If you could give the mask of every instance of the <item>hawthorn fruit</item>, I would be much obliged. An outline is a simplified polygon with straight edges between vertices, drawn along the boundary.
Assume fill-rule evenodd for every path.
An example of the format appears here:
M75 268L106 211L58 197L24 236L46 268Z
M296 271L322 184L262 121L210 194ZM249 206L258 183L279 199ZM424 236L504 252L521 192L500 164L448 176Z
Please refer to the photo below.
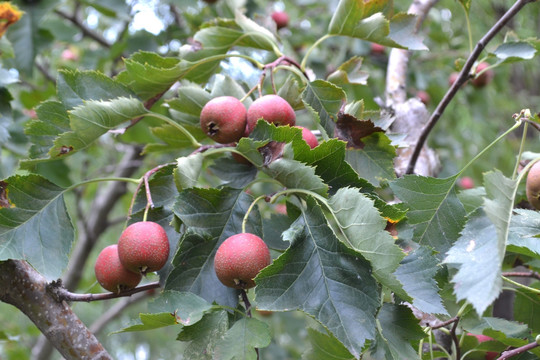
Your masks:
M312 149L319 145L319 143L315 135L308 129L304 127L300 126L295 126L298 128L302 130L302 137L310 147Z
M216 142L224 144L238 141L244 134L246 127L246 108L237 98L230 96L220 96L211 100L202 108L200 116L200 125L202 130L211 138Z
M475 336L479 343L482 343L488 341L494 341L494 339L486 335L478 334L467 333L468 336ZM493 360L497 358L499 354L497 352L489 351L485 353L485 359L488 360Z
M385 46L382 45L377 43L371 43L371 54L376 55L381 55L385 53Z
M127 227L122 233L118 242L118 252L120 260L123 266L134 273L139 273L144 275L148 272L152 272L160 270L166 264L169 254L169 243L167 235L162 226L154 222L145 221L134 223Z
M214 269L219 280L225 285L232 288L241 289L248 289L255 286L254 279L260 271L271 263L271 258L269 250L264 241L259 237L250 233L240 233L227 238L219 247L216 253L214 261Z
M117 244L108 246L101 251L97 258L94 269L96 278L99 284L105 289L112 292L117 293L134 288L139 284L142 278L141 274L132 272L125 268L121 263L119 258Z
M419 98L422 103L427 106L430 102L431 100L430 96L427 92L423 90L419 90L416 94L416 97Z
M540 162L536 162L530 169L527 175L526 182L526 195L529 202L535 209L540 209Z
M296 115L293 109L287 101L279 96L270 94L271 95L266 95L259 98L252 103L247 111L247 132L251 133L259 119L263 119L268 122L273 124L286 126L287 125L294 126L296 122Z
M271 17L275 23L278 30L282 28L287 27L289 22L289 17L287 13L283 11L276 11L271 14Z
M481 74L476 76L471 82L474 87L478 88L482 88L484 87L491 82L494 76L494 74L493 70L489 69ZM476 69L476 74L480 73L482 71L488 67L490 66L490 64L486 62L483 62L479 63Z

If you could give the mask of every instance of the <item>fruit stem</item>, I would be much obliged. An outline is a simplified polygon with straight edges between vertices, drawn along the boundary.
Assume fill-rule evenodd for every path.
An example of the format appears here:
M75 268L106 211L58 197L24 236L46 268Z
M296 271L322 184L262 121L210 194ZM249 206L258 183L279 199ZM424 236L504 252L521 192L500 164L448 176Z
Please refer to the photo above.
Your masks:
M528 127L529 123L525 121L522 137L517 159L513 173L512 179L515 180L518 173L520 163L526 141Z
M502 276L502 279L507 282L516 286L524 289L531 292L538 294L540 294L540 289L533 288L520 283L514 281L510 279L505 276Z
M268 196L265 195L260 195L262 196L257 197L250 205L244 216L241 227L242 233L246 233L246 226L249 215L255 205L259 200L264 199Z
M128 182L138 184L140 181L140 179L127 178L123 177L107 177L105 178L97 178L83 181L72 185L64 189L64 191L69 191L81 186L93 183L102 182L113 181Z
M195 138L192 134L181 125L174 121L168 117L158 113L153 112L149 112L146 116L150 116L161 120L165 122L174 127L184 134L190 141L194 147L198 148L202 146Z
M317 40L308 50L305 55L300 64L300 69L303 71L305 71L305 67L307 62L307 60L313 50L320 44L325 40L331 37L333 35L327 34Z
M248 298L246 291L244 289L240 289L242 301L243 301L245 305L246 311L247 316L250 318L252 317L251 310L251 304ZM255 349L257 356L257 360L259 359L259 349L255 347L254 349Z

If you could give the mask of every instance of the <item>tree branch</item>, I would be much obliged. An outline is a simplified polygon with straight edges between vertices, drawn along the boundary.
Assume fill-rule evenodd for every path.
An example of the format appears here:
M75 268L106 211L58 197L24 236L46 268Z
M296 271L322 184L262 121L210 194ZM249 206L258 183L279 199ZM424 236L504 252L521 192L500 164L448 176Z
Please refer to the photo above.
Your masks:
M497 360L504 360L520 354L540 346L537 342L534 342L512 350L506 351L505 350Z
M502 276L509 277L527 277L534 278L538 280L540 280L540 274L536 272L530 271L532 272L504 272L503 271Z
M468 58L457 79L452 85L436 108L422 132L411 156L406 172L408 174L414 173L416 163L429 134L442 115L444 111L461 87L469 77L470 71L474 63L486 46L501 29L527 4L537 0L518 0L496 23L484 36L476 45L473 51Z
M0 300L14 306L24 313L38 328L61 354L67 360L92 359L113 359L96 338L80 320L65 302L58 302L47 290L47 283L46 279L25 262L20 260L7 260L0 263Z
M386 107L391 109L392 114L395 119L391 127L392 131L397 133L406 134L405 141L411 146L398 149L398 156L395 161L394 167L398 176L404 175L412 153L412 146L417 143L420 136L422 127L428 122L429 114L424 104L415 98L407 100L406 84L408 64L412 52L407 50L397 49L393 49L390 53L387 69L386 86ZM422 175L431 176L437 173L439 166L439 162L436 153L432 150L424 147L422 154L421 168L419 171ZM417 15L418 20L414 31L417 32L429 11L439 0L414 0L407 12Z
M103 37L98 33L94 32L90 29L84 25L84 24L78 17L76 13L72 14L69 14L59 9L55 9L54 12L61 17L69 21L79 28L85 37L92 39L104 47L109 48L111 47L111 44Z

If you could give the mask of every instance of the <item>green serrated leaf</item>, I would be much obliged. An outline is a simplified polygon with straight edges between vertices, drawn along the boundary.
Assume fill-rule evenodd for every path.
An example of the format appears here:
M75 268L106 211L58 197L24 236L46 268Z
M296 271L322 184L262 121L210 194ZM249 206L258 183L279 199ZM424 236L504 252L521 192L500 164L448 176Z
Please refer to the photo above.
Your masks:
M408 254L401 262L395 274L398 280L402 283L405 290L413 299L412 305L416 308L425 313L432 314L440 314L449 315L443 304L439 292L438 284L435 280L435 276L439 269L439 260L433 255L431 251L424 247L419 248Z
M202 319L194 325L188 326L184 326L178 335L177 340L189 343L185 349L183 354L186 359L195 360L212 360L216 344L221 340L229 328L229 321L227 312L223 310L221 311L215 311L204 315Z
M368 72L360 70L363 60L363 58L356 56L354 56L338 67L335 71L328 75L327 80L339 86L349 84L355 84L366 85L369 74Z
M66 110L70 110L78 106L83 105L85 101L93 100L96 101L105 101L117 98L129 98L134 97L134 93L130 91L127 87L103 74L95 71L85 71L63 70L58 73L57 88L58 97L65 106Z
M519 338L527 336L529 330L526 325L500 318L488 317L483 317L479 319L464 319L461 325L465 330L474 334L481 334L491 330L498 332L509 338ZM493 335L489 335L499 340L505 340L495 334Z
M351 360L355 359L343 344L330 334L324 334L312 328L308 328L307 331L311 346L307 351L302 354L302 360L319 360L323 359L328 360Z
M418 319L416 319L409 308L403 305L397 305L385 303L379 312L378 319L380 325L379 332L376 343L376 350L373 352L384 353L386 359L397 360L408 360L419 359L418 353L411 345L411 340L420 340L426 336L418 324Z
M497 245L499 264L501 266L505 252L508 235L514 204L515 192L518 184L517 180L513 180L505 177L499 170L484 174L484 184L487 196L484 203L484 209L488 218L493 222L497 231Z
M460 239L456 242L448 252L444 262L460 268L452 279L457 300L466 299L476 310L481 315L484 311L499 295L502 289L501 266L502 259L498 249L496 229L487 217L481 216L469 220L462 232Z
M422 42L422 38L417 33L416 28L418 21L417 15L400 13L392 17L390 24L390 31L388 36L394 43L400 45L397 47L403 47L412 50L429 50ZM392 46L392 43L387 45ZM384 41L382 45L385 45Z
M54 145L49 152L49 159L56 159L71 155L76 152L85 149L101 136L110 130L127 121L147 114L148 112L139 100L132 98L118 98L107 102L99 101L88 101L70 111L70 126L72 131L62 134L54 141Z
M154 313L161 313L166 312L174 315L176 322L186 326L195 324L202 319L203 315L211 309L212 305L200 297L190 292L181 292L168 290L170 291L165 291L157 298L151 301L148 306L150 311Z
M514 215L511 220L507 242L507 249L508 251L533 257L540 258L540 243L539 239L540 231L540 214L536 211L521 209L514 209Z
M15 259L27 260L32 266L49 280L54 280L60 277L68 262L68 257L74 237L74 230L62 196L65 190L37 175L28 175L24 176L16 175L0 182L0 260Z
M463 190L459 192L458 197L460 201L463 205L468 216L471 214L482 206L484 202L484 197L486 196L485 187L477 187L472 189Z
M46 157L48 152L53 145L56 138L59 135L70 130L68 114L62 103L53 101L46 101L39 105L36 110L38 119L31 121L25 125L25 133L29 136L32 141L32 145L29 154L33 159Z
M272 162L268 166L263 168L264 172L281 183L287 188L291 189L296 188L312 191L320 195L326 196L328 191L328 185L326 185L320 177L315 174L315 169L298 161L289 159L282 158Z
M514 319L521 323L527 324L533 333L540 333L540 300L537 293L521 288L516 290L516 295L513 310ZM537 281L527 286L535 289L540 290L540 282Z
M457 239L466 221L466 213L464 208L457 197L454 187L457 176L441 179L412 175L407 175L389 184L398 198L404 202L409 209L407 216L410 224L415 225L414 240L420 244L430 246L439 253L438 258L443 259L446 253Z
M329 137L333 137L335 124L337 120L337 116L342 104L346 99L345 92L339 87L329 82L322 80L315 80L315 81L308 83L305 89L302 93L302 99L307 108L314 112L323 129L324 129Z
M284 235L285 240L291 241L290 247L268 267L262 270L255 280L257 284L255 291L258 308L265 310L284 311L299 309L311 315L327 328L355 357L359 356L366 340L375 338L375 313L379 305L377 285L370 273L369 263L363 259L361 255L343 245L328 226L321 209L312 198L307 198L307 207L301 216Z
M257 169L254 165L240 163L231 157L222 157L216 160L208 169L222 181L224 186L241 189L247 186L250 182L254 180L257 174Z
M145 314L143 313L139 314L139 320L124 328L113 333L133 332L140 331L144 331L157 329L178 324L173 313L166 313Z
M183 66L179 66L180 60L172 57L164 58L155 53L141 51L134 54L130 57L124 60L126 69L118 75L117 79L129 88L142 99L145 100L162 93L167 90L184 74L186 70Z
M366 179L375 186L380 186L380 182L395 179L394 163L393 162L396 155L395 147L391 145L391 141L383 132L376 132L366 137L362 138L362 141L365 145L363 149L348 149L346 156L347 162L359 173L361 177Z
M271 338L269 326L265 323L259 320L252 318L243 318L238 321L229 329L221 340L217 342L214 352L214 359L219 360L228 360L232 359L245 360L254 360L258 358L255 348L264 348L270 344Z
M218 279L214 270L213 263L215 252L224 240L231 236L242 232L241 224L244 216L253 198L241 190L236 190L228 188L218 189L210 189L190 188L182 191L177 198L173 210L187 228L173 262L174 267L165 284L166 289L192 292L210 302L216 302L220 304L235 307L238 301L238 291L224 286ZM245 231L262 236L261 218L255 209L250 215Z
M402 291L402 286L393 274L404 256L403 251L396 245L393 237L385 230L387 223L374 206L374 202L356 189L350 188L342 188L327 201L331 209L347 245L360 253L370 262L373 269L373 275L377 280L406 298L409 297Z
M359 177L359 174L353 169L349 163L345 161L346 153L346 146L345 142L335 139L331 139L323 142L317 147L309 151L299 153L295 152L295 159L305 163L315 168L315 173L324 180L324 181L330 188L330 192L334 193L341 188L346 187L355 187L367 191L371 191L375 188L365 180Z
M177 188L180 191L186 188L194 187L197 183L199 177L202 170L203 163L204 157L201 152L184 157L177 158L177 166L174 172L174 177Z

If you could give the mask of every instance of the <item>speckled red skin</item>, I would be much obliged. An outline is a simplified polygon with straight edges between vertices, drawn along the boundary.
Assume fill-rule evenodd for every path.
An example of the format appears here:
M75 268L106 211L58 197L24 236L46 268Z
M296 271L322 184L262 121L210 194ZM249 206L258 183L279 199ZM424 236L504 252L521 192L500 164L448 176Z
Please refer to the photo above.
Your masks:
M118 254L117 245L115 244L104 248L99 254L95 264L95 275L97 280L102 287L107 290L116 293L136 287L140 282L142 278L141 274L134 273L126 269L120 262Z
M267 246L261 238L253 234L247 233L239 233L228 238L221 244L216 253L214 261L214 269L219 280L225 285L232 288L241 289L248 289L255 286L254 279L260 271L271 263L271 258L269 250Z
M162 226L154 222L147 221L134 223L127 227L122 234L118 242L118 251L120 260L124 267L131 271L143 274L160 270L166 264L169 254L169 243L167 235Z
M540 209L540 162L537 162L532 166L527 175L526 184L526 195L529 202L535 209Z
M302 131L302 137L310 147L312 149L319 145L319 143L315 135L308 129L304 127L300 126L296 126L296 127L301 129Z
M276 24L277 29L282 29L280 28L288 27L287 26L289 22L289 17L287 13L283 11L276 11L271 14L272 18Z
M296 116L294 110L286 100L276 95L265 95L254 101L250 106L247 112L247 130L250 134L255 127L258 120L262 118L268 122L277 125L287 126L286 125L294 126L296 122Z
M200 116L200 125L202 130L211 138L216 142L224 144L238 141L244 134L246 126L246 108L238 99L231 96L220 96L211 100L202 108Z

